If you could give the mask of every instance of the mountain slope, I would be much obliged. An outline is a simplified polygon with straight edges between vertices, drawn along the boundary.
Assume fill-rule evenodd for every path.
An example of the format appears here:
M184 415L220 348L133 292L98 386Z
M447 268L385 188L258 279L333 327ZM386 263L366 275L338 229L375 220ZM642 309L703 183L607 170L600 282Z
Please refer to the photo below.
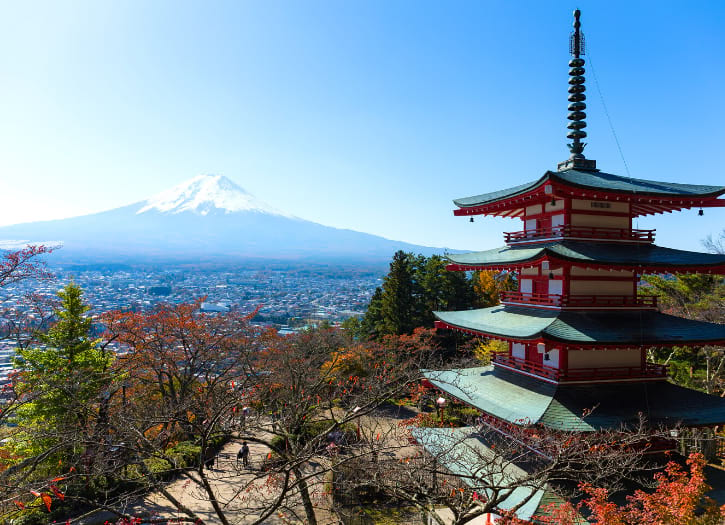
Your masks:
M258 200L225 177L208 175L197 177L139 203L95 214L60 220L29 223L0 227L0 239L21 239L36 243L54 241L61 241L64 247L53 255L53 260L78 262L189 261L217 261L244 258L295 258L318 259L338 258L366 260L388 258L398 249L428 254L443 250L413 245L359 232L329 227L294 217Z

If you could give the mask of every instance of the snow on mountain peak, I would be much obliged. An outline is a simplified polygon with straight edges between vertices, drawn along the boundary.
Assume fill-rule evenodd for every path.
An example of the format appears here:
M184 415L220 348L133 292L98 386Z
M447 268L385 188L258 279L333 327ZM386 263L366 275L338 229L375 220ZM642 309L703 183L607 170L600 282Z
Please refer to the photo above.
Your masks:
M190 211L201 215L206 215L211 211L220 211L226 213L248 211L292 217L290 215L280 211L257 199L226 177L219 175L199 175L174 187L159 193L146 200L136 214L152 211L174 214Z

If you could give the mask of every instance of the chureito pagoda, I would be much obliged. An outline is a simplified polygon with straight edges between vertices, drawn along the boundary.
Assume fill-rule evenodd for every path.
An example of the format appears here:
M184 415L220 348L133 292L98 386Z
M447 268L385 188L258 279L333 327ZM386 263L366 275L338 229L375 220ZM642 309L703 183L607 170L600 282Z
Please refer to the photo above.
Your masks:
M669 383L666 366L647 361L648 347L696 347L725 344L725 325L689 320L658 312L657 297L637 293L641 274L706 273L725 275L725 256L666 248L655 245L655 231L632 228L636 217L683 210L725 206L725 186L711 186L640 179L599 171L595 160L585 158L586 114L584 43L577 9L570 42L568 128L570 157L536 180L519 186L455 200L455 216L489 215L522 219L522 230L504 234L505 246L481 252L448 255L450 271L490 270L515 273L519 290L502 293L500 306L475 310L435 312L437 327L507 342L508 351L494 356L492 365L474 368L424 372L428 384L481 411L480 425L506 434L509 428L540 425L557 431L587 433L636 425L642 415L649 425L666 428L711 427L725 424L725 399ZM415 429L414 436L430 453L439 453L452 438L451 429ZM545 486L535 494L511 494L510 508L522 497L530 498L517 514L524 520L536 515L550 496ZM476 436L482 427L457 429L456 435L470 446L486 447ZM658 450L676 447L675 439L649 445ZM455 473L467 467L459 463L445 466Z

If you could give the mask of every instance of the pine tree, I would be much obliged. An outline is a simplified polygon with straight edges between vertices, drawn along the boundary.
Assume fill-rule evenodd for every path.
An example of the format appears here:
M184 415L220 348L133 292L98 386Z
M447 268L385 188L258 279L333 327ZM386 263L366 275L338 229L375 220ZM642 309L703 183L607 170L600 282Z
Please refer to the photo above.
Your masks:
M416 312L414 297L414 283L413 276L414 272L413 261L413 255L399 250L394 255L390 265L390 271L384 279L382 289L381 311L382 319L380 325L380 332L387 334L402 334L411 333L416 326L414 317Z
M397 335L410 334L416 327L432 328L434 319L433 310L452 310L466 308L473 300L473 289L471 281L464 272L452 272L446 270L446 262L441 256L435 255L428 258L399 251L393 257L388 275L384 278L382 286L376 289L360 325L360 336L370 338L379 338L385 335Z
M472 284L465 272L446 271L447 262L440 256L434 255L429 258L421 258L420 265L416 268L417 280L421 291L418 303L419 309L416 321L417 326L429 327L433 325L434 317L432 312L438 310L454 310L466 308L473 300L473 291Z
M18 411L14 418L19 428L24 429L32 437L29 443L31 450L39 445L63 447L63 442L75 441L78 435L95 431L99 408L103 400L103 393L109 382L109 369L112 359L90 336L92 321L86 314L90 308L82 302L82 289L72 283L58 293L62 304L55 312L57 322L45 333L38 336L41 347L19 350L15 365L19 372L16 388L26 402Z

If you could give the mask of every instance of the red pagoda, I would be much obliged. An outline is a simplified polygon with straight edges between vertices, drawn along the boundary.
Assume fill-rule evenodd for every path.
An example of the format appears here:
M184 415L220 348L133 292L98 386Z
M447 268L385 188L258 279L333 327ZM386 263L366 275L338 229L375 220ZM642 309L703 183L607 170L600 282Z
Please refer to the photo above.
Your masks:
M632 228L635 217L689 209L725 206L725 187L653 181L605 173L583 155L586 122L584 50L577 9L570 47L568 138L571 157L532 182L515 187L455 200L457 216L489 215L522 219L522 230L504 234L505 246L487 251L448 255L450 271L490 270L516 273L519 290L501 293L501 304L490 308L461 311L435 312L437 327L508 342L508 352L494 356L492 365L467 369L428 371L423 374L435 387L480 410L487 425L504 429L509 425L541 425L561 431L584 432L618 428L637 421L642 414L650 424L671 427L711 427L725 423L725 400L669 383L666 366L647 361L647 347L696 347L725 344L725 326L675 317L659 312L656 297L637 293L641 274L706 273L725 275L725 256L665 248L654 245L655 231ZM423 446L430 448L432 432Z

